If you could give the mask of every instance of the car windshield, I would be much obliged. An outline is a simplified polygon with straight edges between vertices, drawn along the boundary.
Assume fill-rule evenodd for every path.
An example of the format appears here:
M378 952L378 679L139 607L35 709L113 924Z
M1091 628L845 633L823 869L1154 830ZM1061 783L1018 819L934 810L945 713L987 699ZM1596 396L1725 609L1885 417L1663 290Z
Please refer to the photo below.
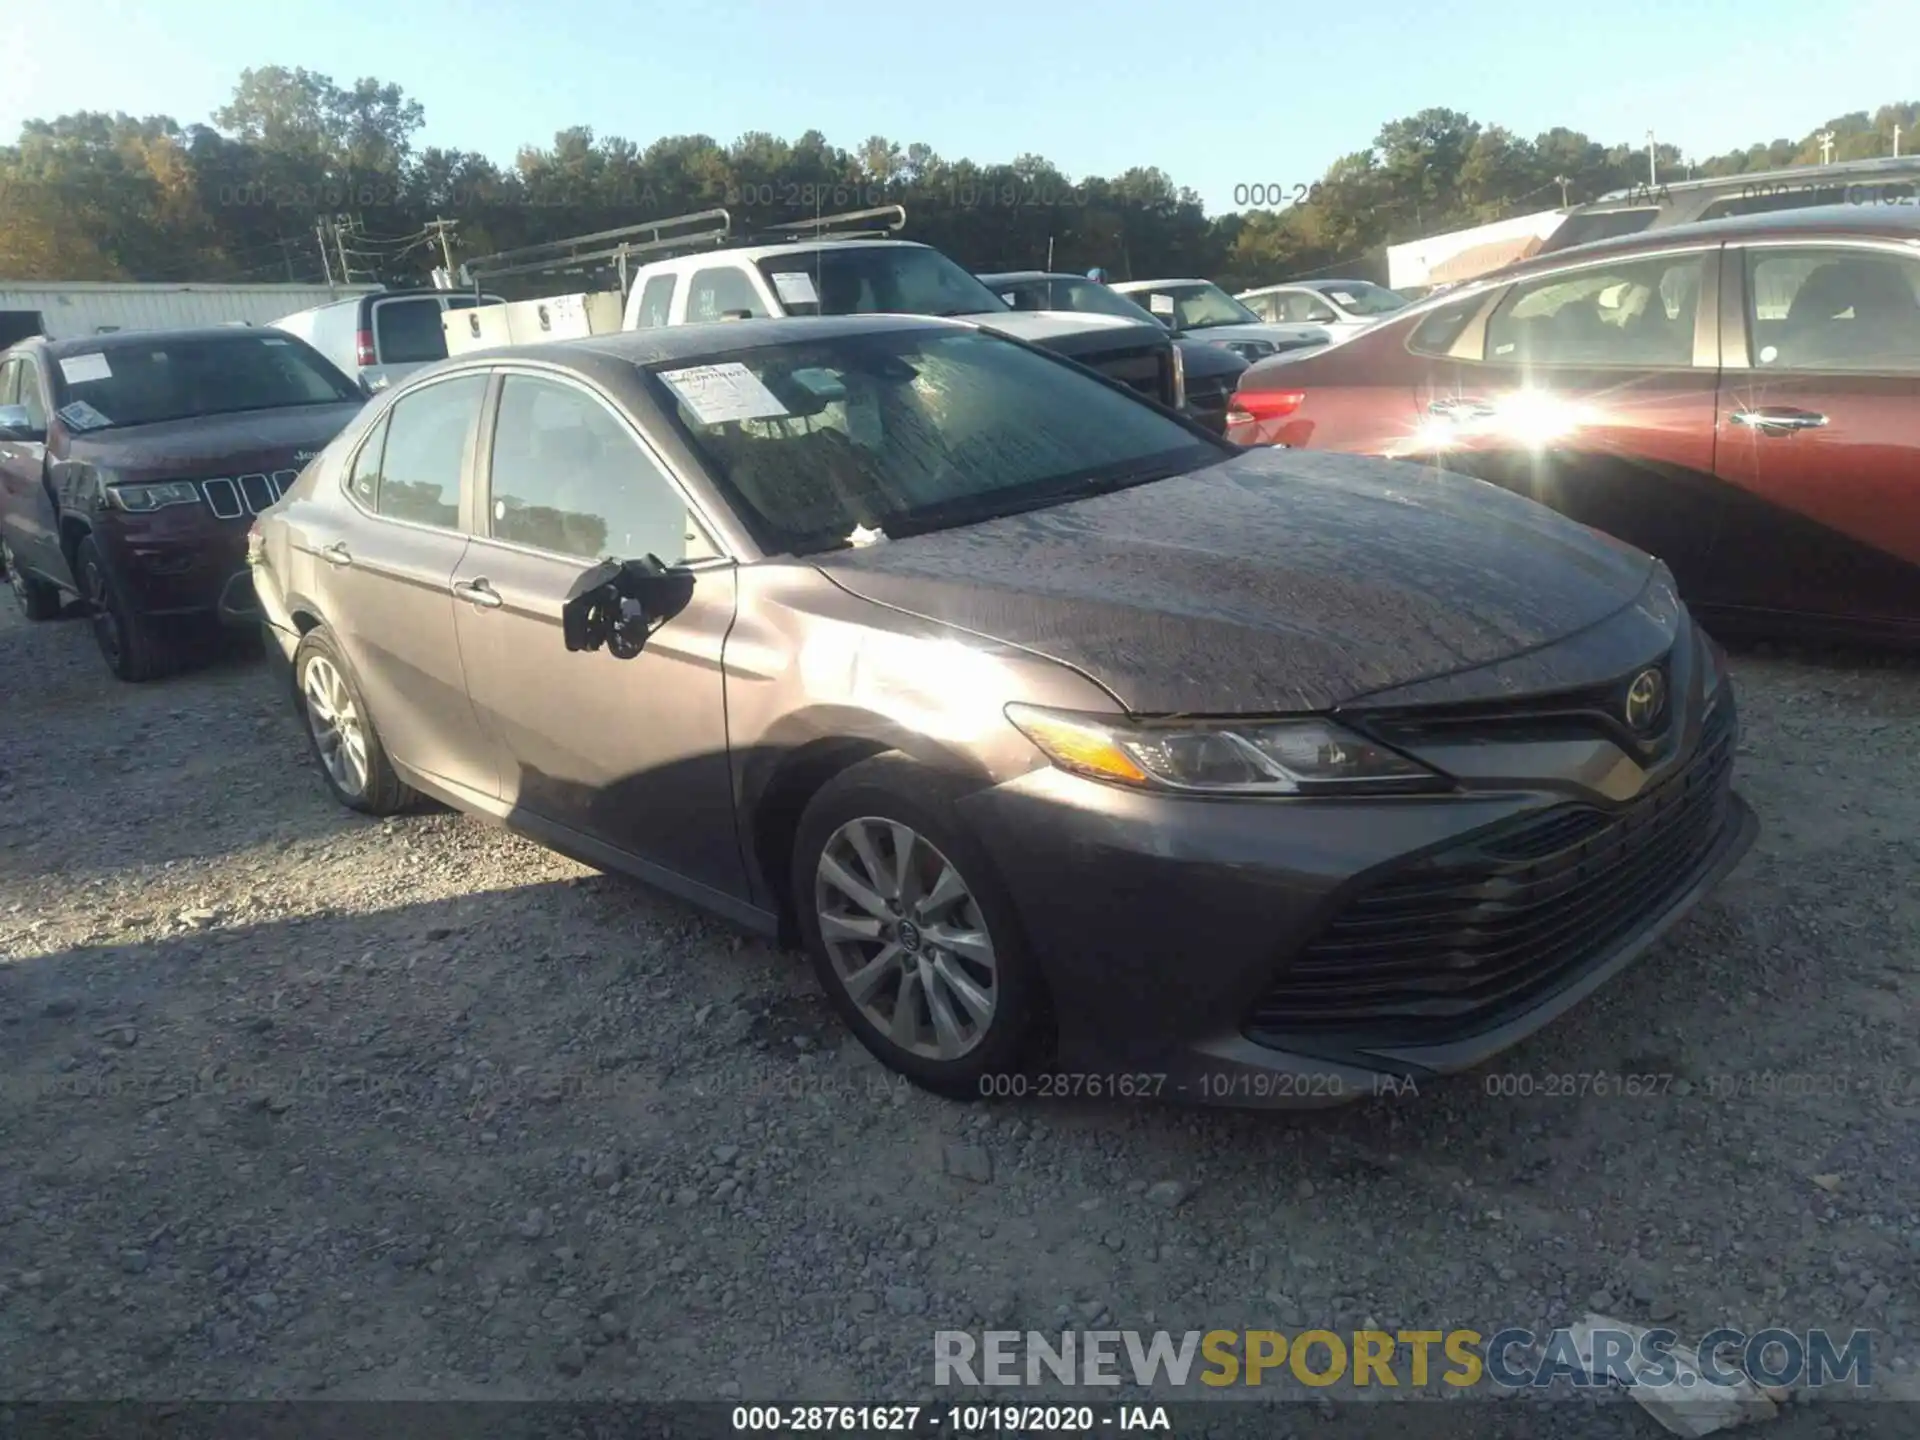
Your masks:
M1218 286L1207 281L1170 285L1155 285L1127 293L1146 307L1153 316L1182 330L1195 330L1227 325L1262 323L1260 317Z
M128 427L210 415L356 401L364 398L351 382L324 359L292 338L256 334L180 337L158 333L149 338L60 356L55 367L56 407L71 428L87 430Z
M1222 460L1227 451L1153 408L1069 365L993 336L973 331L913 330L858 334L757 348L708 363L671 362L651 368L657 397L760 546L770 553L806 553L959 525L1189 471Z
M758 261L759 267L789 315L913 314L945 317L1007 311L1009 307L977 278L941 252L921 245L857 244L786 253Z
M1368 282L1343 282L1337 285L1316 286L1320 293L1350 314L1368 317L1390 314L1411 303L1407 297L1387 288Z
M1151 321L1153 317L1134 301L1099 282L1089 279L1066 277L1029 279L996 283L993 288L1016 309L1024 311L1051 310L1110 315L1135 321Z

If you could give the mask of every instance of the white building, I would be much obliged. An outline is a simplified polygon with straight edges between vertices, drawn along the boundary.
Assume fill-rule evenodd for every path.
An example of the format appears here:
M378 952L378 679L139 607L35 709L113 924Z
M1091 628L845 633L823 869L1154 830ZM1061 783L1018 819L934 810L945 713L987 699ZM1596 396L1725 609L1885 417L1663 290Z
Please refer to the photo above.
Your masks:
M54 339L77 338L104 331L180 328L242 322L261 325L332 300L383 289L377 285L219 284L0 281L0 346L40 333Z
M1420 289L1469 280L1534 254L1566 218L1565 211L1549 210L1388 247L1389 287L1397 290Z

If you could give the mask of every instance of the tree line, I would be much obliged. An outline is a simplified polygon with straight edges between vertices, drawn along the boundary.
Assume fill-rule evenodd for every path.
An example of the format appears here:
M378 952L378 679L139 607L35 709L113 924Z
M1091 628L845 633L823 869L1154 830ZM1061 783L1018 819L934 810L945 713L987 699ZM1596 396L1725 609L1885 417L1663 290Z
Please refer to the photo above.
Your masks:
M705 135L666 136L645 145L577 126L501 165L476 152L415 144L425 115L399 86L369 78L345 87L318 73L278 66L244 71L230 102L203 124L89 111L25 123L17 143L0 149L0 277L27 280L423 282L434 266L454 260L721 206L742 232L813 214L904 203L908 236L937 246L971 268L1105 268L1117 278L1198 273L1235 288L1334 271L1383 280L1386 245L1645 184L1647 151L1557 127L1531 139L1448 108L1431 108L1384 125L1368 146L1341 157L1319 178L1249 174L1233 196L1245 209L1209 217L1198 195L1156 167L1133 168L1115 177L1071 177L1037 154L989 165L876 136L845 150L811 129L792 141L755 131L727 143ZM1655 156L1663 182L1820 162L1824 151L1817 131L1693 161L1666 145ZM1885 155L1920 122L1920 102L1843 115L1827 122L1834 161Z

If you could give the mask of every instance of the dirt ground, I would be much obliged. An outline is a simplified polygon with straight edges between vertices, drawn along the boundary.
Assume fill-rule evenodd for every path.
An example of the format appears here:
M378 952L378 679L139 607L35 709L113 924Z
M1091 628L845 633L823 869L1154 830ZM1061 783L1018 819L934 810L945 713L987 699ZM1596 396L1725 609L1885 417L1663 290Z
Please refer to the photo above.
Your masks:
M1337 1111L1298 1115L1205 1113L1134 1101L948 1104L893 1083L835 1026L803 965L628 881L602 876L480 822L439 811L381 823L347 814L324 794L287 701L262 664L235 662L145 688L112 682L80 622L30 626L0 614L0 1394L19 1399L126 1397L888 1399L930 1397L934 1328L1547 1327L1602 1312L1697 1334L1717 1326L1872 1327L1882 1386L1911 1383L1920 1304L1920 665L1741 651L1734 666L1746 723L1738 781L1765 828L1735 877L1662 947L1574 1013L1486 1071ZM1633 1404L1574 1401L1541 1409L1517 1435L1658 1435ZM1789 1406L1767 1434L1856 1434L1824 1400ZM1580 1076L1667 1076L1634 1097Z

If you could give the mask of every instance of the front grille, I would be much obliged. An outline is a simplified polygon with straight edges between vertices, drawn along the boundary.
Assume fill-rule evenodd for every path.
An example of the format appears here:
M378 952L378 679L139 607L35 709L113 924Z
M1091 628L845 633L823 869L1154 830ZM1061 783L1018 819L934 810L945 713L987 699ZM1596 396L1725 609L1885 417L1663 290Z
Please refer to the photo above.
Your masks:
M1735 732L1730 689L1721 687L1686 766L1618 812L1570 805L1524 819L1387 875L1349 901L1256 1004L1247 1024L1253 1038L1292 1036L1369 1045L1441 1043L1489 1028L1568 983L1661 913L1694 878L1725 825Z
M297 479L300 472L296 469L283 469L270 473L257 472L235 477L218 477L199 481L199 488L215 516L224 520L234 520L261 513L278 500Z

